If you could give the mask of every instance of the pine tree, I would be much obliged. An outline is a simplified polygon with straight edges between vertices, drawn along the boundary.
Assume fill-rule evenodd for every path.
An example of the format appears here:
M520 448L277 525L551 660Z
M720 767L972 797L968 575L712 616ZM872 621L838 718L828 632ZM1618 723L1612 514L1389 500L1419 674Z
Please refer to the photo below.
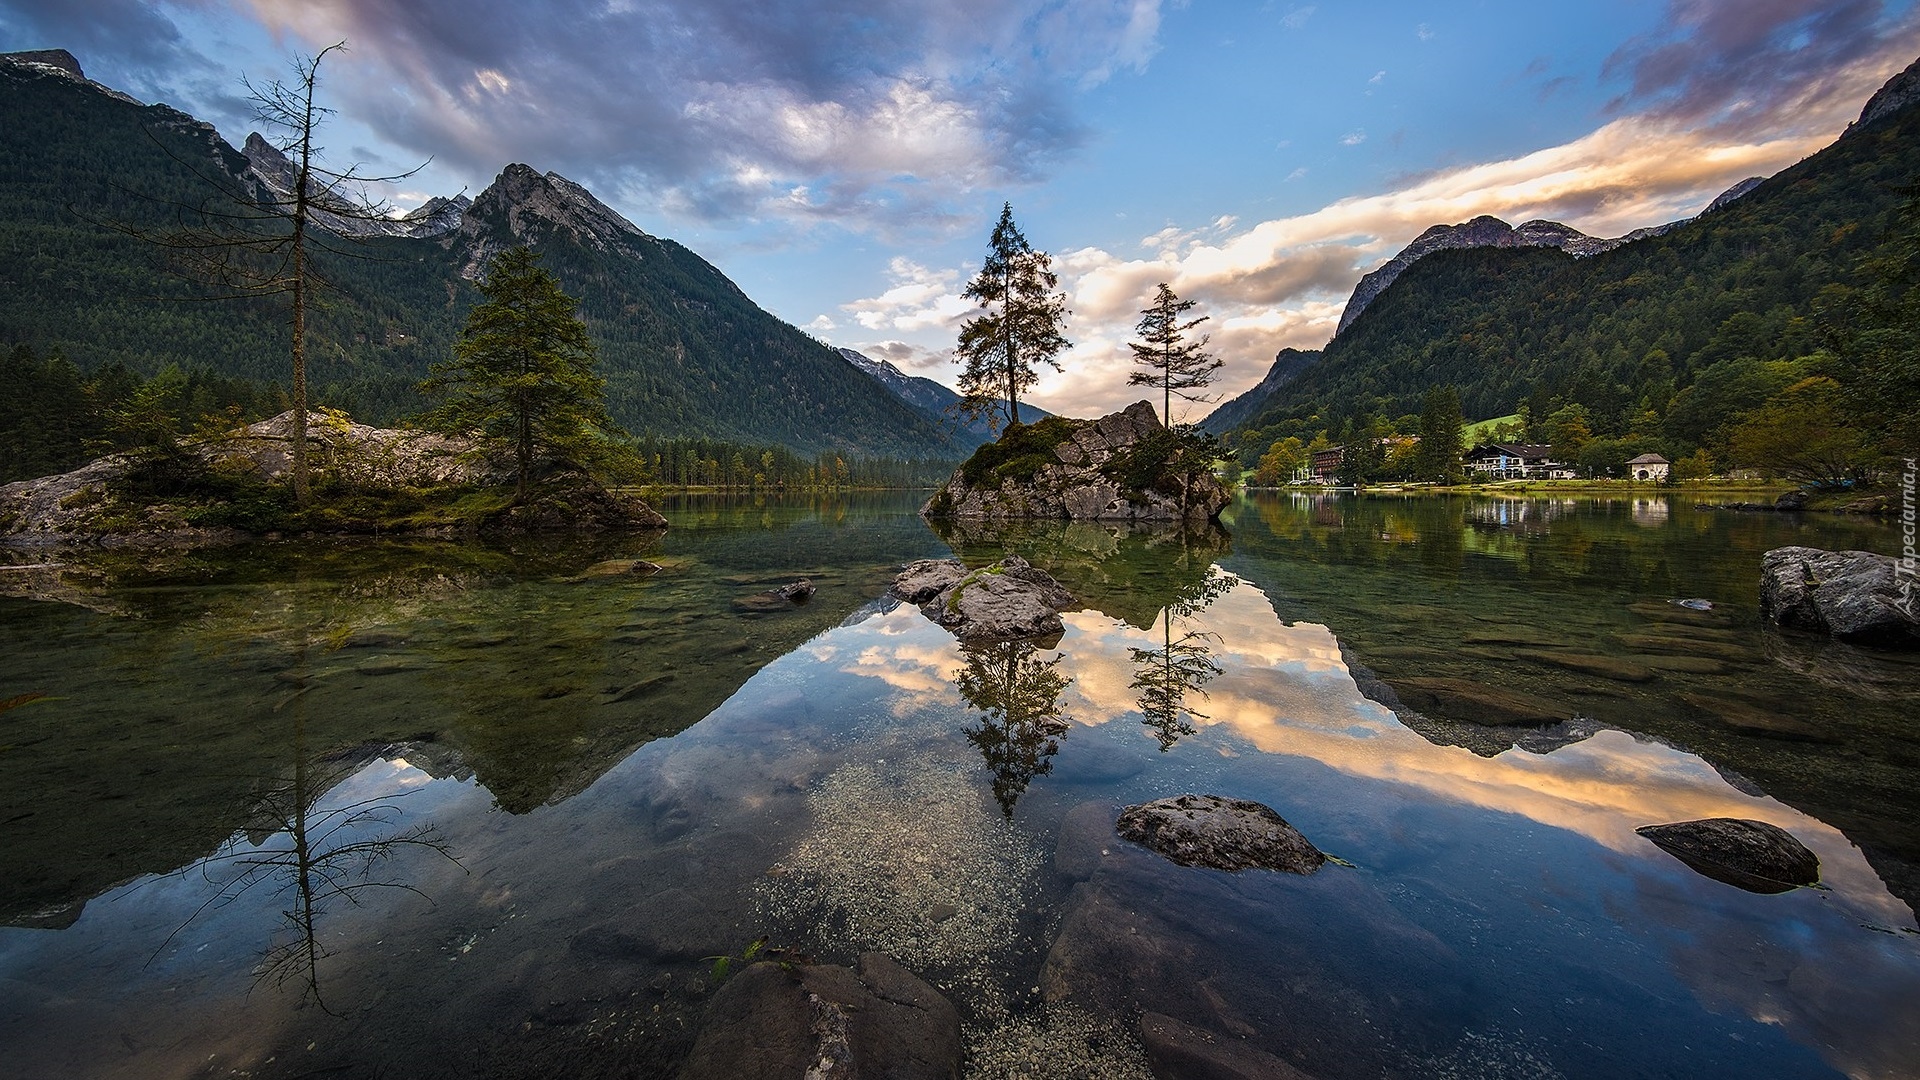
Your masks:
M970 419L985 417L994 431L1000 429L993 416L999 398L1004 395L1007 425L1019 423L1018 394L1038 381L1035 365L1043 362L1063 371L1055 356L1072 345L1061 334L1066 311L1064 295L1055 292L1058 282L1047 253L1034 250L1014 223L1009 202L991 235L989 253L979 273L970 281L963 295L989 311L964 323L961 332L955 360L965 365L959 384L962 413Z
M471 310L449 361L433 364L430 378L421 384L422 392L450 396L428 417L434 425L455 432L479 431L509 440L515 453L518 500L526 499L536 447L577 456L589 445L593 429L611 433L614 427L603 406L604 382L592 369L597 353L577 312L578 301L563 292L556 278L537 263L538 256L523 246L494 255L478 288L485 299Z
M1210 337L1203 335L1196 340L1186 340L1186 334L1210 317L1182 321L1182 316L1196 305L1192 300L1181 300L1163 281L1151 306L1142 310L1137 332L1145 339L1144 343L1128 343L1139 370L1129 374L1129 385L1157 386L1163 390L1163 422L1169 427L1174 426L1169 406L1174 395L1193 402L1208 400L1204 396L1187 392L1211 385L1223 361L1204 351Z

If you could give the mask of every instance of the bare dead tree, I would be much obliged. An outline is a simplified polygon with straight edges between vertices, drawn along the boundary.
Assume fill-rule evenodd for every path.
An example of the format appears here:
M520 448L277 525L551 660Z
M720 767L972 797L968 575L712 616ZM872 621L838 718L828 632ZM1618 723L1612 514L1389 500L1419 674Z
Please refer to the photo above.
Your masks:
M307 449L307 322L317 291L330 285L314 270L314 252L321 251L352 258L367 257L353 248L353 223L390 222L392 206L369 195L370 185L398 182L418 172L426 164L392 175L372 175L357 164L339 170L325 164L315 135L334 112L315 103L320 65L329 55L347 48L341 41L308 56L293 58L291 79L262 84L244 81L265 140L289 160L293 178L283 187L264 177L239 183L192 166L217 192L195 207L181 207L182 227L163 234L136 233L174 252L187 274L215 287L216 293L198 299L223 300L285 295L290 299L291 398L293 411L291 480L296 500L304 505L311 499Z

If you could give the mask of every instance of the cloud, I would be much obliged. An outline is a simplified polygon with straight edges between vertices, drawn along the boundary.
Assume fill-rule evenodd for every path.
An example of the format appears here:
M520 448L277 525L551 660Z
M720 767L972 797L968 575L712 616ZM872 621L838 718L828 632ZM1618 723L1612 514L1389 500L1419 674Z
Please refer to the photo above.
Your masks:
M535 8L515 0L250 0L251 11L271 30L310 44L349 40L354 71L335 78L331 92L401 146L484 174L513 159L565 173L637 210L713 222L774 221L803 228L819 220L893 235L943 231L964 218L954 207L982 188L1033 182L1086 138L1075 97L1080 89L1124 71L1143 71L1158 47L1160 0L1102 0L1067 11L1010 0L955 6L936 0L913 0L878 8L832 0L750 0L718 5L679 0L561 0Z
M1295 31L1302 29L1312 17L1317 9L1313 5L1290 10L1280 21L1280 25L1284 30Z
M1357 130L1347 134L1340 139L1341 145L1350 147L1360 145L1366 141L1367 136L1364 130Z
M1280 347L1317 348L1328 340L1356 280L1428 227L1490 213L1516 223L1540 217L1562 221L1593 235L1610 236L1695 214L1717 193L1746 176L1770 174L1824 147L1835 131L1747 141L1724 138L1659 117L1632 117L1613 121L1580 139L1520 156L1410 177L1384 193L1343 199L1307 213L1259 222L1208 237L1172 226L1142 240L1151 257L1128 258L1097 248L1072 249L1057 260L1072 316L1068 332L1076 347L1065 356L1068 375L1044 374L1032 398L1038 405L1072 415L1094 415L1124 405L1134 395L1124 385L1133 322L1156 283L1164 281L1211 317L1212 351L1226 361L1216 389L1228 398L1260 380Z
M958 268L937 270L928 268L903 257L894 257L889 264L890 287L878 296L849 302L841 305L861 327L869 331L888 330L905 333L934 329L953 330L974 310L974 303L959 295L964 283L964 271Z
M1628 41L1605 61L1603 78L1624 80L1628 87L1610 106L1616 113L1627 110L1693 124L1710 124L1727 133L1747 133L1777 125L1783 117L1798 113L1802 125L1832 127L1831 109L1850 103L1854 107L1920 51L1920 15L1912 10L1892 15L1880 0L1750 0L1735 4L1693 0L1671 0L1657 29Z

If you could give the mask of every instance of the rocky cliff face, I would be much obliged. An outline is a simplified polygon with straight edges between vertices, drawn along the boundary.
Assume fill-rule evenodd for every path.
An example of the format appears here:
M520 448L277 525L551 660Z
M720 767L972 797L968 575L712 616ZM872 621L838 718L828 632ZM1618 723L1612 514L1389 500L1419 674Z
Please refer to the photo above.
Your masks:
M1092 422L1057 417L1009 432L1001 441L981 448L921 510L927 517L961 519L1054 519L1124 521L1205 521L1217 516L1231 496L1203 464L1176 465L1177 445L1149 402L1143 401Z
M111 454L72 472L0 486L0 544L34 547L73 543L136 544L184 544L239 539L240 530L196 525L207 496L196 492L195 475L249 477L273 483L284 481L292 466L292 411L223 436L186 443L176 464L178 497L127 496L129 481L154 465L137 454ZM490 461L475 442L413 430L382 429L356 423L338 413L309 413L307 430L308 460L317 477L342 488L363 491L431 490L510 483L510 470ZM665 528L666 520L638 499L611 494L580 473L562 473L542 480L544 496L507 510L481 526L498 531L598 528Z
M1542 220L1528 221L1516 229L1497 217L1483 215L1467 222L1453 225L1435 225L1424 232L1385 265L1364 276L1356 287L1341 317L1336 334L1344 331L1411 263L1438 250L1486 247L1554 247L1580 258L1616 247L1625 240L1609 240L1589 236L1561 223Z
M1849 126L1843 134L1843 138L1915 103L1920 101L1920 59L1891 79L1868 100L1858 120Z
M470 202L463 195L450 199L436 197L417 210L402 217L372 216L351 200L358 192L331 193L322 182L309 178L308 188L315 222L334 234L352 237L391 236L421 238L440 236L460 226L462 212ZM292 196L298 172L289 157L258 133L250 133L242 148L251 178L265 187L269 197L285 200Z

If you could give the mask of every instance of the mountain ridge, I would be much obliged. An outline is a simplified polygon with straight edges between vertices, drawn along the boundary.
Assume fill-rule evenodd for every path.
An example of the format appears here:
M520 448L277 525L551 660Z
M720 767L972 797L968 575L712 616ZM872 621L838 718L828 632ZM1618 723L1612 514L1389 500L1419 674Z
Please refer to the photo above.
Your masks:
M313 267L333 287L309 314L309 378L315 403L343 407L369 423L386 424L426 408L415 387L432 362L446 356L476 292L468 286L492 253L517 243L531 245L574 297L599 349L609 412L638 437L718 439L867 457L958 458L967 447L954 436L806 334L760 308L719 269L670 239L649 235L570 179L512 162L478 195L445 198L354 238L356 250L343 255L316 244ZM198 208L290 187L293 177L266 139L250 140L252 155L229 145L211 125L164 105L147 105L46 60L0 58L0 259L0 344L64 353L88 371L116 363L149 376L169 364L270 386L285 384L285 306L273 297L195 304L210 291L168 271L165 248L140 240L196 223ZM271 217L250 227L275 228Z

